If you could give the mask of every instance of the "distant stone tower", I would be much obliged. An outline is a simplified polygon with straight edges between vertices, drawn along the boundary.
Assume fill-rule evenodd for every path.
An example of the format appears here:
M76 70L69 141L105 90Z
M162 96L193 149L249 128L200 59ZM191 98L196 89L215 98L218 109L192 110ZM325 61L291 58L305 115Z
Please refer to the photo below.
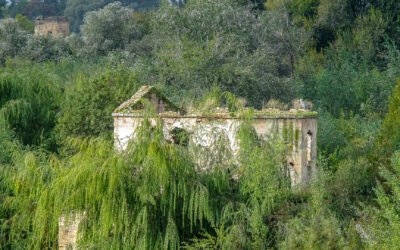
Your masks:
M35 27L34 34L37 36L50 36L56 38L62 38L68 36L70 33L70 25L68 20L64 17L50 17L43 19L42 17L38 17L35 21Z

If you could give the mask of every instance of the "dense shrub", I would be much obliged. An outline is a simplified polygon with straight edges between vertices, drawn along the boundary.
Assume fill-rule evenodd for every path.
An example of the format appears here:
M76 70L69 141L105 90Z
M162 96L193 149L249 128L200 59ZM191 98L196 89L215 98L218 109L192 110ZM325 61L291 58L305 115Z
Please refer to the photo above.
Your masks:
M125 68L118 68L116 69L110 69L96 76L91 76L79 75L74 79L72 84L67 87L64 98L61 105L61 112L59 115L57 127L57 135L60 141L70 136L81 136L81 137L106 135L110 138L113 126L112 111L117 108L119 104L128 99L133 95L140 85L136 79L135 73Z
M0 71L0 118L6 122L6 126L14 132L16 137L20 139L25 144L40 144L42 143L52 145L52 134L55 123L55 119L60 102L61 96L61 91L58 85L56 84L52 75L47 75L37 69L31 69L27 69L18 71L12 70L8 70Z

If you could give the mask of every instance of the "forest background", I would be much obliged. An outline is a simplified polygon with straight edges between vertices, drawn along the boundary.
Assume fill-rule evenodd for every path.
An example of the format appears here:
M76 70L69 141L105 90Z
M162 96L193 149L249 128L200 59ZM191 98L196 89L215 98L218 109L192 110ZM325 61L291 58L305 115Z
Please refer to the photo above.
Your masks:
M86 214L79 243L82 248L131 249L185 248L190 249L396 249L400 244L400 3L396 0L198 0L164 2L144 0L52 0L10 1L0 0L0 243L2 249L44 249L57 247L58 218L62 215L84 210ZM233 100L246 100L248 107L261 108L269 106L283 107L296 98L311 100L318 114L318 177L307 190L292 190L282 170L282 148L279 143L259 141L245 125L241 131L242 141L239 164L242 170L240 181L232 181L224 169L232 167L217 161L214 172L198 173L194 162L186 148L179 145L171 145L164 141L159 128L143 127L139 139L124 153L114 153L112 142L112 111L144 84L156 85L172 101L183 107L213 107L226 104ZM69 19L73 33L65 38L33 36L34 19L39 16L64 16Z

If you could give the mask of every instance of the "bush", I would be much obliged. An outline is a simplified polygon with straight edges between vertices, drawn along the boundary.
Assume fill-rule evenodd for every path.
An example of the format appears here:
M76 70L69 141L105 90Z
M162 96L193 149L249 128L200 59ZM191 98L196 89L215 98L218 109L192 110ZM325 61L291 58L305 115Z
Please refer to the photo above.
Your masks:
M103 55L112 50L123 49L131 42L139 37L136 27L134 14L133 10L122 6L120 2L112 3L97 11L88 12L85 16L83 25L81 27L81 34L85 47L84 48L91 57L95 54Z
M22 49L25 45L29 37L29 33L21 29L16 21L12 19L0 19L0 65L4 63L5 59L8 57L13 57L17 55Z
M61 112L58 119L57 130L57 135L60 143L64 138L78 136L82 137L93 136L106 136L111 139L113 124L112 111L120 105L124 101L130 98L140 86L134 73L128 69L122 67L115 69L109 69L97 76L89 77L91 76L80 75L75 78L72 84L66 90L64 99L61 106Z
M52 75L48 75L38 69L29 68L22 70L6 70L0 73L0 119L6 121L7 127L13 131L16 137L20 139L24 144L32 145L45 144L52 145L53 138L52 134L55 123L55 117L60 104L61 90L54 81Z
M400 153L398 152L393 155L391 163L391 171L385 168L381 168L381 176L383 180L382 182L375 191L376 195L376 199L378 206L368 210L371 216L370 220L365 220L364 223L363 228L366 233L366 240L372 248L380 247L378 248L391 249L396 248L400 243L400 213L399 209L400 193L399 194L400 186L399 187L400 179Z

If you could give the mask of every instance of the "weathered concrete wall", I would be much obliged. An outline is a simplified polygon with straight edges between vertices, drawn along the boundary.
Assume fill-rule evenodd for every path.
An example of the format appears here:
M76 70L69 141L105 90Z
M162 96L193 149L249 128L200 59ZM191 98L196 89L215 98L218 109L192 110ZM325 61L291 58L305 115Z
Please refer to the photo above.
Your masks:
M311 117L305 118L294 116L290 117L258 118L252 119L252 124L258 136L267 140L271 137L278 135L285 141L288 147L287 163L288 170L291 180L292 186L303 185L307 185L312 177L316 172L317 146L316 133L317 135L317 117ZM224 152L222 155L223 159L217 160L234 160L239 148L239 142L237 137L237 133L244 120L233 118L200 117L192 116L166 116L160 115L163 122L163 132L166 139L170 141L173 137L171 131L177 128L182 129L190 133L190 137L191 143L206 149L211 149L207 152L201 152L197 162L201 171L206 171L209 165L208 158L204 157L205 153L218 154L214 148L220 139L222 140L229 152ZM135 138L135 133L144 120L144 117L127 114L114 114L114 132L115 146L117 150L125 150L130 140ZM78 226L83 216L77 216L73 219L68 224L63 216L59 223L59 249L77 249ZM149 120L154 125L156 125L156 117ZM210 160L215 160L212 156Z
M59 220L59 228L58 237L59 249L62 250L66 250L77 249L77 245L78 233L79 225L81 221L83 218L82 214L79 214L67 219L64 215Z
M68 20L67 20L63 18L51 17L52 18L43 19L39 19L35 21L35 32L34 32L36 36L48 36L48 35L56 38L60 38L68 36L70 33L70 26Z
M259 137L267 139L272 136L279 135L289 145L289 151L287 157L287 162L292 185L307 184L315 173L316 169L317 148L316 147L317 121L316 117L300 118L294 117L256 118L252 120L253 126ZM163 122L165 139L171 139L171 131L177 128L190 132L191 142L204 148L209 148L211 152L217 153L213 148L219 139L224 140L226 148L232 153L225 158L230 158L238 153L239 145L237 134L238 130L243 121L235 118L222 118L187 116L165 116L161 115ZM114 131L115 145L118 150L123 150L127 147L129 140L134 139L136 130L145 118L127 114L114 114ZM202 170L208 169L207 158L202 161L200 156L198 162ZM155 118L151 121L155 124Z
M276 134L282 136L289 147L289 151L287 157L289 171L291 179L292 185L303 184L308 184L311 178L316 172L317 146L316 133L317 135L317 117L313 118L287 118L265 119L258 119L254 120L253 125L258 135L262 137L267 137Z

